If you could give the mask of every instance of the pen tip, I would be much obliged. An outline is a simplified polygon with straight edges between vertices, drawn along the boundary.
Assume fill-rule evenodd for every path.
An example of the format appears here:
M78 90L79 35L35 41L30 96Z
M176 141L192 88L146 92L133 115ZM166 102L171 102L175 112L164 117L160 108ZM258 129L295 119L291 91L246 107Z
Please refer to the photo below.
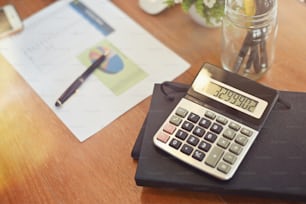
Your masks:
M103 54L104 56L108 56L110 54L110 50L106 49L108 50L105 50Z
M56 101L55 106L58 107L62 105L63 104L59 101Z

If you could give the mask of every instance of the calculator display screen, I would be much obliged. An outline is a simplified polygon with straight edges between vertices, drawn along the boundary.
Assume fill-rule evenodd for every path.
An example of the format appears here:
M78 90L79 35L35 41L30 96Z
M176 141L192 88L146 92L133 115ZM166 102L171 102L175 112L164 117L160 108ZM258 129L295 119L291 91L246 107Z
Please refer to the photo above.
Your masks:
M195 91L218 102L235 109L248 115L258 119L262 116L265 110L268 105L268 102L264 100L246 92L217 80L214 79L202 70L202 71L197 77L194 82L192 86Z
M206 89L206 93L219 99L225 102L228 102L232 104L237 107L239 107L253 114L259 102L258 101L248 97L233 90L212 82L209 82Z

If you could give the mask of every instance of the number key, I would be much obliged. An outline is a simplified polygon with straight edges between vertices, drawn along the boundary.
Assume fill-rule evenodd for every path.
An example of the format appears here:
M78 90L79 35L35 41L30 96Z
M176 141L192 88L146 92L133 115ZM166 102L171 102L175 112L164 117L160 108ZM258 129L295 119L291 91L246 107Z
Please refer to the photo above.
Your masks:
M200 118L200 116L194 113L190 113L188 117L188 120L194 123L197 123Z
M188 135L189 134L181 130L178 130L176 134L175 135L176 137L182 140L185 140L187 137Z
M172 139L170 143L169 144L170 146L176 149L178 149L181 145L183 143L175 139Z
M214 134L210 132L208 132L205 136L204 138L209 141L213 143L217 138L217 135Z
M199 123L200 126L206 128L206 129L209 128L210 124L211 126L211 121L207 119L203 118L202 118Z
M194 136L190 136L187 141L188 143L194 146L196 146L198 144L199 140L198 138Z
M214 123L210 129L212 131L215 133L219 134L223 129L224 128L220 125L216 123Z
M182 128L188 131L191 131L193 129L194 125L191 123L187 121L186 121L182 124Z
M211 147L211 144L208 143L204 141L203 141L199 144L198 148L199 146L199 149L204 150L202 151L208 152Z
M205 134L205 130L199 127L197 127L193 130L193 134L195 134L197 136L201 137Z

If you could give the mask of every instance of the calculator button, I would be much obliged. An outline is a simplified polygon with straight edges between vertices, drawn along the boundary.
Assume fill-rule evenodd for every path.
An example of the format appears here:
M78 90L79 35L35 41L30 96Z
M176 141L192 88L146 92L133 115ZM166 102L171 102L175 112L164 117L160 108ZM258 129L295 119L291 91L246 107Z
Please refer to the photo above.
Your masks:
M221 116L218 116L216 119L216 121L222 124L222 125L226 125L228 121L227 119Z
M229 125L230 128L237 131L239 130L241 126L238 124L233 122L232 121Z
M217 116L216 115L214 112L210 111L206 111L205 116L211 119L213 119Z
M213 167L213 174L223 175L224 178L235 170L240 163L246 147L251 141L251 136L257 133L251 128L214 111L204 107L201 110L189 109L183 105L175 110L174 114L170 115L167 122L162 126L162 130L158 132L155 139L160 143L165 143L160 147L172 154L178 154L178 158L183 160L187 159L187 162L193 165L196 165L204 171Z
M182 121L181 117L176 116L178 115L173 115L170 119L170 123L175 125L178 126L179 126Z
M181 145L183 143L175 139L172 139L170 143L169 144L170 146L176 149L178 149Z
M206 129L209 128L210 124L211 126L211 121L207 119L203 118L202 118L199 123L200 126L206 128Z
M226 153L223 158L223 160L232 165L234 164L237 158L236 156L230 153Z
M177 128L173 125L169 123L167 123L163 128L164 131L170 134L173 134L176 129Z
M185 109L180 107L176 110L176 113L177 115L182 117L183 119L188 113L189 112Z
M248 138L247 137L240 134L238 134L235 140L235 142L236 142L241 145L244 146L247 144L248 140Z
M206 164L212 167L215 167L218 162L224 153L224 152L221 148L217 147L213 147L207 158L205 162Z
M200 116L196 114L192 113L190 113L188 117L188 120L194 123L197 123L200 118Z
M189 134L181 130L178 130L176 134L175 135L176 137L182 140L185 140L187 137L188 135Z
M223 129L224 128L220 125L216 123L214 123L210 129L212 131L215 133L219 134Z
M185 154L190 155L192 153L193 149L191 146L184 144L182 148L181 147L181 152L183 152Z
M170 137L169 135L162 132L160 132L159 134L158 132L157 138L158 140L164 143L166 143Z
M241 133L247 136L250 136L254 133L250 130L245 128L242 128L241 131Z
M214 134L210 132L208 132L205 136L204 138L212 143L217 139L217 135Z
M191 123L187 121L184 121L183 125L182 123L182 128L188 131L191 131L193 129L194 125Z
M201 142L198 147L200 149L206 152L208 152L211 147L211 144L208 143L204 141L201 141Z
M230 142L230 141L226 139L221 137L218 141L217 144L221 147L225 149L229 146Z
M205 134L205 130L200 127L195 127L194 131L193 129L193 134L195 134L197 136L201 137Z
M195 146L199 143L199 139L196 137L191 135L187 140L188 143L194 146Z
M223 136L228 139L232 140L235 136L236 132L233 130L228 128L224 130L226 131L223 132Z
M230 165L227 164L223 162L220 162L217 167L218 170L226 174L230 171L231 168Z
M239 155L242 151L242 147L239 145L235 143L234 143L230 146L229 150L233 153L237 155Z
M198 150L195 150L195 151L192 156L194 158L199 161L202 161L204 159L205 155L204 153Z

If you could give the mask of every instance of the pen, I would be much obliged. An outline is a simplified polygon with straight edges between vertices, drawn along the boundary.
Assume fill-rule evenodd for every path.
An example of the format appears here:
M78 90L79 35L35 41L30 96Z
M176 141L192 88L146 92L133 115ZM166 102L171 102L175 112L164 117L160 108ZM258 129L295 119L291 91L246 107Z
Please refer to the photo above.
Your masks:
M266 43L264 38L263 40L261 40L259 48L260 48L260 65L261 69L266 69L268 65L268 58L267 56Z
M256 58L256 52L255 54L256 50L255 47L256 46L258 45L253 46L255 45L251 46L250 56L249 57L246 63L245 71L243 72L247 73L251 71L250 70L255 58Z
M246 46L249 46L251 50L250 53L249 58L246 63L246 66L244 72L246 73L250 71L252 65L253 63L254 70L256 73L260 73L263 70L267 68L268 59L267 55L265 38L267 30L266 26L265 28L254 29L248 32L247 36L246 36L241 49L236 60L236 62L234 66L235 71L238 72L243 62L244 58L247 55L248 51L248 47ZM257 0L259 1L255 1L256 9L256 15L261 15L269 10L273 4L274 3L270 0ZM259 45L259 51L258 49L257 45L258 47ZM260 54L259 56L259 52L260 50Z
M256 73L260 73L262 71L260 61L260 57L258 51L259 53L258 48L258 46L256 46L254 47L255 51L254 50L255 54L253 63L254 69Z
M260 64L260 68L256 70L256 66L254 70L258 73L262 70L266 69L268 65L268 59L266 47L266 41L265 36L266 38L266 33L268 32L268 28L266 27L265 27L261 29L261 39L259 45L260 57L259 55ZM262 12L258 14L260 14L265 13L270 10L274 3L274 2L270 0L267 0L263 1L259 1L258 3L259 11Z
M77 90L83 83L91 74L94 70L96 70L106 58L108 54L108 52L104 52L97 60L95 60L93 64L92 64L76 79L64 92L58 99L55 103L55 106L58 107L64 104L65 101L77 91Z
M247 35L244 40L241 48L238 55L234 65L234 72L239 72L241 66L243 62L245 57L247 54L249 50L252 38L252 33L250 32L248 32Z

